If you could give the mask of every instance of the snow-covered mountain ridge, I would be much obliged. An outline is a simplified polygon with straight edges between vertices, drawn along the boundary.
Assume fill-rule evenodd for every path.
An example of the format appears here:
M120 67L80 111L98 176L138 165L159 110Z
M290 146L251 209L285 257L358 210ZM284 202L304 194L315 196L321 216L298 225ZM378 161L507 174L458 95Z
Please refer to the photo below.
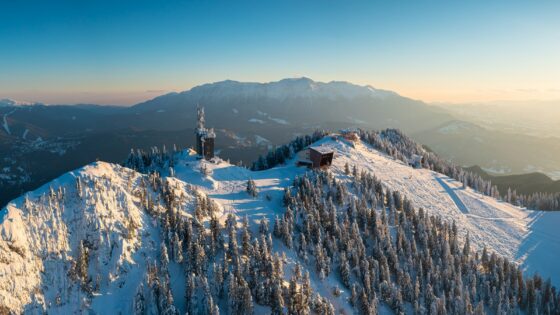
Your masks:
M41 103L23 101L15 100L6 98L4 99L0 99L0 107L4 107L21 106L27 106L38 105Z
M214 214L221 224L227 226L227 216L231 214L240 222L246 217L251 231L256 234L265 218L269 223L285 213L283 202L286 188L291 186L296 178L303 176L308 170L296 166L294 161L268 170L256 172L218 160L211 162L197 160L191 152L183 151L174 155L171 171L166 166L160 169L162 176L144 175L130 169L108 163L98 162L64 175L47 185L12 202L0 212L0 304L16 311L46 310L50 313L72 313L88 308L95 313L132 313L135 299L150 264L162 255L160 244L169 237L163 233L165 205L171 197L176 201L173 206L181 215L192 218L201 196L207 196L218 205ZM421 207L428 213L449 222L456 221L461 237L469 233L471 243L477 250L485 247L518 263L528 275L538 272L558 285L560 278L555 262L560 259L560 246L556 240L554 227L560 222L560 213L524 210L479 194L440 174L424 169L414 169L379 152L359 141L352 143L326 136L316 143L335 149L335 158L329 172L339 183L346 183L351 191L352 179L345 171L346 164L374 175L392 190L399 191L417 207ZM313 290L329 300L340 311L353 312L349 302L350 292L344 289L340 297L331 290L340 282L335 274L323 279L312 271L311 280ZM168 267L175 306L183 314L188 306L183 298L186 284L180 270L181 264L172 261ZM71 276L80 257L80 246L87 248L91 295L83 293L79 281ZM271 243L274 252L286 254L284 270L287 280L297 264L302 262L291 249L275 238ZM259 192L255 199L246 193L246 184L249 179L253 180ZM223 314L228 304L218 302ZM269 312L270 308L262 307L254 311ZM309 266L303 265L303 270L311 270ZM208 216L201 222L207 225ZM380 311L390 312L381 306Z
M149 177L116 165L102 162L98 162L62 176L45 186L14 201L0 212L0 276L0 304L16 311L24 309L31 311L44 308L51 309L56 313L74 313L84 303L89 303L77 284L71 280L69 275L78 257L77 251L81 242L86 243L90 253L90 274L100 276L93 280L99 291L105 293L87 306L99 310L118 309L120 299L126 300L132 298L139 283L148 257L155 257L159 248L160 240L152 218L147 214L142 203L143 187L148 186ZM191 212L197 192L169 178L169 185L176 186L185 214ZM156 193L148 187L147 192L156 198ZM156 201L154 207L159 212Z
M280 99L291 98L300 98L325 97L333 99L338 98L344 98L349 99L361 97L383 98L389 96L398 96L395 92L384 90L374 88L368 85L362 86L343 81L320 82L307 78L304 77L300 78L291 78L273 82L263 83L242 82L230 80L223 81L201 85L182 93L186 93L203 96L212 95L215 97L256 97Z

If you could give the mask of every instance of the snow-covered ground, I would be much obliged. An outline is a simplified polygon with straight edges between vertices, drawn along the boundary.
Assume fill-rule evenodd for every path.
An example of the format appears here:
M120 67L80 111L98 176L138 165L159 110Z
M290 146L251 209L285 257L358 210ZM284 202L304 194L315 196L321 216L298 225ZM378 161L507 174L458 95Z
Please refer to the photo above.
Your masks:
M282 202L285 187L291 186L295 177L306 173L308 169L295 166L294 160L286 165L277 167L267 170L254 172L242 167L235 166L223 161L209 162L197 160L193 155L182 155L181 162L175 165L175 176L180 180L194 185L219 204L224 210L220 222L225 222L228 214L233 212L240 222L246 216L252 227L256 234L261 220L266 219L272 228L275 217L281 217L285 211ZM343 310L347 315L354 312L346 300L349 296L349 292L343 292L340 297L334 297L333 290L340 283L335 276L320 281L318 274L311 272L311 281L313 290L329 300L338 311ZM292 251L284 246L281 240L274 238L273 245L274 250L285 254L287 258L287 266L285 267L286 279L288 279L297 262L306 269L304 262ZM260 194L255 198L251 198L246 191L247 182L250 178L254 181ZM204 176L198 171L202 162L210 172L209 176ZM391 313L381 306L380 310L382 314Z
M98 282L101 288L91 301L91 308L98 313L116 312L131 313L131 301L145 271L147 261L157 258L160 241L156 222L143 208L139 195L146 176L113 164L98 162L66 174L37 190L12 202L0 213L0 304L20 310L31 301L45 299L49 305L60 293L68 304L58 307L49 313L73 313L85 301L76 285L68 280L67 274L79 242L85 239L97 249L92 254L90 270L100 275ZM373 173L390 188L401 191L418 207L422 207L431 214L456 222L462 234L469 233L472 245L480 249L484 246L519 263L528 274L538 272L545 277L551 277L555 285L560 285L560 269L556 266L560 258L560 233L556 232L556 225L560 225L560 212L539 212L522 209L480 194L443 175L424 169L414 169L379 152L360 142L352 143L327 137L316 143L334 148L335 156L331 170L340 180L348 180L343 171L345 164ZM247 216L255 231L265 217L272 226L275 216L283 214L282 198L285 187L290 186L296 176L304 174L308 169L295 166L295 161L268 170L255 172L217 159L211 162L198 160L191 151L183 151L177 156L173 178L166 178L175 186L175 195L182 195L182 209L187 216L192 211L196 194L207 195L217 202L220 209L218 216L223 223L230 212L240 219ZM337 282L332 276L321 282L312 272L311 277L313 288L333 303L337 310L343 309L352 314L345 301L348 291L338 298L332 297L332 290ZM287 275L299 259L275 239L273 249L287 254ZM174 296L183 297L184 276L173 277ZM253 179L260 193L255 199L246 192L247 179ZM139 237L127 238L127 225L131 220L138 228ZM201 173L201 164L207 169L207 176ZM81 182L80 196L77 187L77 177ZM185 312L178 297L178 308ZM171 264L171 270L180 268Z
M82 241L90 245L90 275L97 275L92 279L102 293L95 297L89 307L99 314L131 312L131 301L145 273L147 261L157 258L160 242L155 220L144 209L139 197L145 176L126 168L103 162L97 162L62 176L35 191L15 200L0 212L0 304L16 311L32 308L31 301L44 301L49 308L54 307L58 297L62 303L48 312L56 314L75 314L87 300L79 285L69 279L72 262L76 261L78 244ZM194 206L193 200L196 193L183 183L174 184L181 198L184 212L189 214ZM136 226L134 238L129 235L130 223Z
M462 188L462 184L444 175L425 169L415 169L376 150L361 142L352 144L328 137L316 143L332 147L335 151L335 157L331 169L340 179L344 179L344 165L357 166L359 170L366 170L374 174L391 188L402 192L418 207L422 207L432 215L436 215L450 221L455 221L462 235L469 233L471 242L475 247L481 250L485 246L490 250L519 263L524 271L530 275L537 273L546 278L550 277L555 286L560 286L560 269L557 264L560 260L560 234L556 228L560 223L560 212L546 212L523 209L481 194L469 188ZM266 216L271 220L274 216L283 212L280 202L283 188L289 185L295 176L304 173L305 169L295 167L293 161L287 165L260 172L254 172L224 163L208 164L213 174L205 180L201 180L189 165L178 167L176 175L179 179L202 187L209 196L224 206L227 211L232 211L241 216L248 215L252 221L259 222L261 217ZM261 193L258 199L247 198L245 191L247 178L252 178L256 183ZM271 196L271 201L266 201L266 195Z
M337 174L342 174L345 163L373 173L391 188L405 193L417 207L422 207L431 214L440 216L448 220L454 220L463 234L469 232L472 243L480 249L486 246L495 252L519 263L528 275L537 272L546 278L550 277L555 285L560 285L560 269L557 264L560 260L560 233L556 227L560 225L560 212L547 212L526 210L478 193L469 188L462 188L462 184L444 175L424 169L415 169L380 152L361 142L356 143L352 146L340 141L324 139L322 143L336 150L332 168Z
M523 209L481 194L469 188L462 188L462 184L444 175L425 169L415 169L376 150L361 141L353 144L328 137L316 143L331 147L336 151L331 169L339 178L344 179L344 164L356 165L359 170L366 170L374 174L392 189L405 193L415 206L425 208L429 213L451 221L455 221L463 235L469 233L472 244L480 250L484 247L519 263L527 274L531 275L537 272L545 278L550 277L555 285L560 286L560 268L556 265L560 260L560 234L555 227L560 225L560 212L546 212ZM294 160L287 165L260 172L254 172L222 162L218 164L208 164L213 173L207 180L201 180L190 166L179 166L175 175L182 180L202 187L214 199L231 211L235 211L240 216L246 215L256 220L265 215L270 218L283 211L278 201L281 197L283 188L290 184L295 175L301 174L306 170L294 166ZM248 178L254 179L261 193L260 200L248 199L244 189ZM263 200L267 194L272 197L271 203Z
M224 161L219 160L212 162L197 160L195 156L184 153L175 166L175 177L181 181L195 186L221 205L224 210L223 221L230 212L236 214L241 218L247 215L251 221L258 223L265 217L272 223L275 216L283 214L282 200L284 188L291 185L295 176L304 174L306 169L296 167L293 163L268 170L256 172L251 171L245 168L232 165ZM246 191L246 184L249 179L253 179L259 190L259 197L251 198ZM210 173L208 176L203 176L200 171L201 163L205 165Z

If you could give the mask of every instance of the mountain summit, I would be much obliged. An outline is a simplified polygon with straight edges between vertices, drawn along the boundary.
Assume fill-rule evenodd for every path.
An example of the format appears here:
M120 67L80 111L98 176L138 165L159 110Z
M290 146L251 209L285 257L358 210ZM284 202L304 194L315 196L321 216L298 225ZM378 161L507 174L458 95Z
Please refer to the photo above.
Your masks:
M166 125L184 124L187 117L194 119L192 115L198 105L204 106L211 117L216 117L220 126L230 129L248 123L252 126L258 124L278 127L290 125L290 129L313 126L319 127L329 122L329 128L346 127L350 124L380 128L395 127L410 132L414 132L438 125L450 120L450 116L422 102L401 96L394 92L340 81L332 81L327 83L314 81L308 78L301 78L290 78L267 83L241 82L229 80L201 85L180 93L170 93L136 105L131 108L137 115L136 119L141 120L144 127L147 120L153 119L154 115L168 117ZM261 135L268 139L270 135Z
M243 82L228 80L207 84L195 87L180 94L213 95L216 97L229 97L234 96L272 98L278 99L295 98L312 98L314 97L335 99L339 98L348 99L366 97L381 98L391 96L399 96L395 93L390 91L376 89L370 86L361 86L343 81L333 81L326 83L314 81L305 77L299 78L289 78L271 82L265 83Z

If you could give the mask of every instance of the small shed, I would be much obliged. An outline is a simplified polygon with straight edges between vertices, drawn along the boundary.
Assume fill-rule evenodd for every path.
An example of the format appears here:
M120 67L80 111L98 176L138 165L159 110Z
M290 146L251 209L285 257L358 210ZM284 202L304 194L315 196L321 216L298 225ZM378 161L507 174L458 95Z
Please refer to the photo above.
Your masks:
M334 155L334 151L332 148L325 146L318 146L314 147L309 147L309 158L312 163L312 167L314 168L329 167L332 163Z

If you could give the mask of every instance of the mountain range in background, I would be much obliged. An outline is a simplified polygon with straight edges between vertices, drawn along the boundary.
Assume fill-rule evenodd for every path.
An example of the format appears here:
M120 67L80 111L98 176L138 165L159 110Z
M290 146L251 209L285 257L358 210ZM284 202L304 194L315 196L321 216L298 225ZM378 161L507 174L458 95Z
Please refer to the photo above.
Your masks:
M554 101L542 101L532 100L530 101L499 101L470 104L437 104L437 106L464 120L470 121L474 123L489 129L512 133L529 135L546 138L547 137L560 137L560 100Z
M432 106L422 102L401 96L393 92L344 82L320 83L307 78L299 78L267 83L245 83L230 80L198 86L184 92L167 94L130 107L104 106L86 104L72 105L48 105L8 100L0 100L0 190L0 206L21 194L51 180L60 174L99 159L111 162L122 162L133 148L148 149L153 146L186 147L193 145L197 105L205 106L208 126L217 129L216 145L220 155L234 163L251 163L258 155L301 134L307 134L316 129L334 130L348 128L380 129L385 128L399 128L443 157L465 166L479 165L486 171L503 174L542 172L554 177L560 177L559 170L560 139L532 134L525 135L513 130L495 130L444 106ZM547 190L557 187L551 184Z

